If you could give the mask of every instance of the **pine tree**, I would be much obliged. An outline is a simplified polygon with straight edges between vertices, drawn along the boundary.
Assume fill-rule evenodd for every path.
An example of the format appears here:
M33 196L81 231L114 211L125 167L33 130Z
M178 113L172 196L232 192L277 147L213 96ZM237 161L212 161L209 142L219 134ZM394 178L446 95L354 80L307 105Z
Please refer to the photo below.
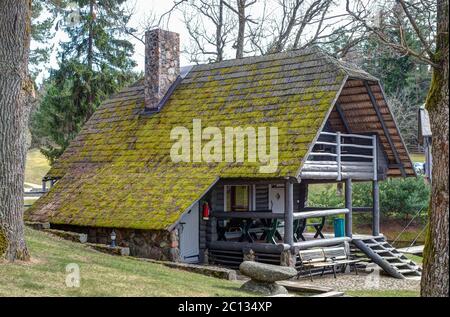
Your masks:
M56 16L51 1L45 0L32 2L31 31L31 36L34 47L30 50L29 67L31 75L35 79L43 69L49 60L51 52L51 45L49 41L53 38L54 34L53 29L53 24Z
M136 79L136 74L132 72L135 64L131 57L134 51L132 44L126 38L126 31L123 26L127 25L131 16L123 8L124 0L79 0L74 2L76 7L66 5L61 10L64 20L57 23L57 27L62 29L68 35L68 41L62 42L58 57L58 69L51 70L50 75L44 85L44 95L39 109L33 117L32 128L34 134L44 140L41 146L41 150L52 162L59 157L100 103L110 95L116 92L125 85Z

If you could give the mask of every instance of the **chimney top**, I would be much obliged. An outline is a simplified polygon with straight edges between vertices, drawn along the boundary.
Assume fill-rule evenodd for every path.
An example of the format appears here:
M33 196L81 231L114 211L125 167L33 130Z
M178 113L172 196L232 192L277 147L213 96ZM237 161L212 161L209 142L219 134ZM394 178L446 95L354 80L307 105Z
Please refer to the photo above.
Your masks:
M161 29L154 29L145 33L145 77L144 81L145 109L146 112L155 112L159 110L161 102L172 85L177 79L180 74L180 41L179 34Z

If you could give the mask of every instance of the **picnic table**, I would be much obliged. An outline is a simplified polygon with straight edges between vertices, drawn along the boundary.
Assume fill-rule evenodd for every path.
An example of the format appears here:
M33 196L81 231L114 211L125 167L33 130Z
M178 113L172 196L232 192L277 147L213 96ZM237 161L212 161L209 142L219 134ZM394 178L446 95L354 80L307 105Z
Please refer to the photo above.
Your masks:
M309 223L308 223L307 219L298 219L294 220L294 241L297 242L301 239L302 241L306 241L305 237L303 235L307 227L313 227L316 231L314 235L315 239L319 237L323 239L325 238L322 232L323 229L325 225L326 219L325 215L324 217L320 217L320 220L315 222Z
M279 231L280 229L284 227L284 221L278 218L272 219L260 218L262 219L243 218L239 219L234 219L225 224L218 222L217 232L218 234L218 241L227 241L226 234L235 232L238 236L238 242L244 242L244 241L252 243L256 240L264 240L265 242L275 244L283 239ZM294 220L294 241L297 242L301 240L306 241L303 234L307 227L312 227L316 230L314 238L324 238L322 231L325 224L326 217L321 217L318 222L307 223L307 219L298 219Z

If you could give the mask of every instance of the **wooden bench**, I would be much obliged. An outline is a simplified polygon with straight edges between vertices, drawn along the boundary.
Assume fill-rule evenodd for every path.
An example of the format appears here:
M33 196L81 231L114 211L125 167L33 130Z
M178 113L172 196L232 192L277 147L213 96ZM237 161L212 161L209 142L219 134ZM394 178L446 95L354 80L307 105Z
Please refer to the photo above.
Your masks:
M301 267L297 278L299 278L302 271L307 270L309 271L309 275L312 282L312 269L322 269L322 273L321 276L323 276L326 268L331 268L333 271L334 278L336 278L336 267L342 266L342 272L345 272L347 266L349 265L354 267L356 274L358 274L356 264L361 261L356 259L351 259L347 253L345 247L335 247L331 248L324 248L307 250L303 250L299 251L299 255L301 263Z

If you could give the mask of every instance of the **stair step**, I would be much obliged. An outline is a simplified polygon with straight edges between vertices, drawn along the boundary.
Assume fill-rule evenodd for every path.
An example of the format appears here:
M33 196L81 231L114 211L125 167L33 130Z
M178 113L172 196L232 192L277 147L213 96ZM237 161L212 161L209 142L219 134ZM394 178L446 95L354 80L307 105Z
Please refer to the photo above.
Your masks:
M393 266L396 267L407 266L411 266L410 264L402 262L397 262L399 263L389 263Z
M366 244L366 245L371 248L378 247L384 247L384 244L374 243L370 243Z
M397 271L402 274L415 273L417 273L417 271L410 269L398 269Z
M376 253L386 253L394 251L391 249L382 249L380 250L372 250Z
M382 258L388 261L393 260L397 260L400 258L393 256L382 256Z

